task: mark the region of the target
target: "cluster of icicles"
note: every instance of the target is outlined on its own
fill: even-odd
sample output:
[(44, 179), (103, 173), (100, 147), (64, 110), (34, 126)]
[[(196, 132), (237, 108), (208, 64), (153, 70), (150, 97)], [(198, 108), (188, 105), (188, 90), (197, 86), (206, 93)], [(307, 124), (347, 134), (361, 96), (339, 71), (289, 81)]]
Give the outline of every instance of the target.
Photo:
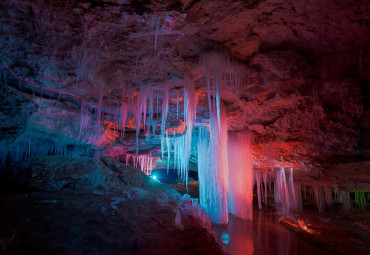
[[(135, 91), (133, 86), (122, 85), (121, 102), (119, 106), (110, 106), (104, 105), (104, 87), (99, 90), (98, 104), (83, 102), (81, 106), (79, 129), (79, 139), (83, 140), (87, 130), (93, 128), (100, 131), (102, 120), (114, 122), (114, 131), (120, 134), (120, 139), (124, 139), (126, 127), (134, 128), (136, 132), (136, 154), (126, 153), (126, 163), (138, 167), (145, 173), (150, 175), (156, 158), (146, 155), (139, 155), (139, 134), (144, 131), (147, 141), (153, 136), (160, 135), (161, 143), (162, 159), (166, 158), (169, 169), (171, 161), (186, 184), (188, 182), (189, 162), (192, 155), (197, 157), (200, 194), (200, 206), (210, 218), (213, 223), (228, 223), (228, 212), (242, 218), (253, 220), (253, 187), (256, 186), (259, 208), (262, 209), (262, 201), (267, 204), (268, 187), (274, 182), (275, 203), (281, 204), (283, 213), (287, 214), (292, 210), (301, 210), (303, 200), (314, 198), (319, 211), (324, 211), (325, 207), (333, 203), (333, 196), (346, 207), (350, 207), (351, 201), (348, 193), (340, 192), (335, 187), (309, 186), (302, 185), (293, 181), (293, 168), (287, 177), (284, 167), (272, 174), (267, 172), (253, 171), (253, 163), (251, 145), (252, 139), (249, 133), (228, 133), (228, 126), (225, 108), (222, 102), (220, 94), (220, 90), (231, 90), (236, 94), (240, 92), (242, 85), (249, 83), (249, 76), (244, 67), (223, 54), (213, 52), (201, 55), (200, 61), (205, 71), (206, 93), (209, 117), (209, 123), (197, 123), (197, 108), (199, 95), (196, 91), (193, 79), (185, 75), (183, 121), (182, 133), (170, 132), (166, 124), (169, 109), (170, 93), (171, 88), (169, 83), (164, 83), (162, 88), (151, 86), (140, 86), (140, 91)], [(30, 135), (26, 134), (15, 143), (11, 148), (0, 147), (1, 153), (0, 164), (4, 164), (8, 155), (14, 160), (22, 160), (29, 157), (47, 155), (67, 155), (67, 145), (63, 144), (58, 145), (54, 144), (39, 146), (31, 141)], [(179, 102), (177, 93), (176, 103), (177, 117), (179, 116)], [(359, 201), (364, 201), (363, 196), (360, 194), (355, 197)], [(152, 27), (159, 27), (155, 19)], [(96, 111), (96, 122), (91, 117)], [(160, 120), (160, 133), (156, 130)]]
[[(265, 171), (264, 172), (258, 171), (254, 171), (254, 183), (256, 187), (259, 209), (262, 209), (262, 202), (267, 203), (267, 195), (274, 193), (274, 197), (275, 203), (281, 205), (282, 213), (287, 215), (293, 211), (299, 211), (303, 209), (302, 203), (306, 201), (310, 203), (313, 201), (320, 213), (326, 210), (325, 208), (329, 207), (334, 203), (342, 204), (344, 210), (349, 210), (351, 207), (351, 202), (350, 193), (342, 191), (336, 186), (322, 185), (309, 185), (298, 181), (294, 181), (294, 169), (292, 168), (288, 171), (289, 175), (286, 174), (286, 171), (283, 167), (278, 170), (273, 172)], [(365, 195), (360, 193), (355, 196), (359, 198), (355, 202), (357, 206), (366, 208), (366, 204), (364, 205), (361, 204), (361, 196)], [(271, 184), (275, 184), (273, 190)]]
[[(208, 123), (195, 123), (198, 98), (194, 89), (194, 84), (190, 78), (186, 77), (184, 92), (184, 117), (186, 124), (186, 132), (180, 136), (170, 136), (165, 131), (165, 115), (162, 115), (162, 128), (161, 141), (162, 157), (166, 156), (169, 164), (171, 157), (180, 176), (187, 182), (189, 161), (191, 155), (197, 155), (198, 168), (200, 208), (203, 208), (213, 223), (228, 223), (228, 212), (244, 219), (253, 220), (253, 189), (256, 185), (259, 209), (262, 209), (262, 200), (267, 205), (268, 182), (271, 190), (271, 183), (274, 183), (275, 202), (281, 205), (284, 214), (289, 214), (291, 210), (302, 210), (302, 200), (314, 200), (320, 212), (324, 211), (326, 206), (330, 206), (333, 202), (333, 197), (345, 207), (348, 206), (348, 193), (340, 192), (335, 187), (325, 186), (309, 186), (294, 182), (293, 168), (287, 176), (284, 167), (270, 175), (268, 172), (254, 171), (251, 146), (252, 140), (250, 132), (228, 133), (228, 127), (225, 108), (220, 98), (220, 89), (227, 89), (226, 84), (238, 84), (236, 77), (240, 77), (227, 72), (233, 70), (222, 55), (213, 53), (202, 55), (202, 63), (204, 67), (207, 87), (207, 95), (210, 119)], [(225, 77), (235, 77), (229, 83), (225, 81)], [(164, 114), (167, 114), (167, 104), (164, 102)], [(166, 90), (163, 97), (168, 101), (167, 95)]]
[[(170, 93), (171, 88), (169, 83), (164, 83), (161, 89), (150, 86), (141, 86), (139, 92), (135, 92), (133, 88), (128, 86), (122, 86), (122, 103), (120, 107), (115, 109), (103, 106), (103, 94), (101, 90), (97, 107), (97, 118), (96, 127), (100, 129), (100, 124), (103, 118), (102, 113), (106, 113), (105, 120), (110, 117), (110, 121), (117, 123), (117, 131), (121, 131), (121, 139), (123, 139), (128, 120), (132, 119), (134, 125), (129, 126), (136, 129), (136, 154), (126, 154), (126, 163), (138, 167), (145, 173), (150, 175), (156, 158), (138, 154), (139, 136), (143, 130), (147, 139), (156, 134), (156, 126), (160, 115), (160, 131), (162, 158), (167, 160), (167, 167), (172, 167), (176, 169), (179, 176), (186, 183), (188, 182), (189, 162), (192, 155), (197, 155), (200, 193), (200, 206), (211, 219), (212, 223), (228, 223), (228, 212), (242, 218), (253, 220), (253, 189), (256, 185), (259, 209), (262, 209), (262, 201), (267, 204), (268, 183), (274, 182), (275, 202), (281, 205), (284, 215), (293, 210), (300, 210), (302, 206), (302, 199), (313, 198), (319, 210), (322, 211), (333, 203), (331, 187), (313, 186), (303, 186), (293, 181), (293, 168), (287, 176), (283, 167), (273, 175), (267, 172), (253, 171), (253, 163), (251, 146), (252, 138), (249, 133), (228, 133), (226, 112), (220, 97), (220, 90), (231, 90), (235, 92), (239, 92), (243, 83), (247, 83), (248, 76), (243, 73), (240, 65), (233, 63), (224, 55), (214, 52), (202, 55), (200, 63), (204, 66), (207, 89), (207, 100), (209, 116), (209, 123), (196, 123), (199, 94), (195, 90), (195, 84), (191, 77), (185, 75), (183, 102), (183, 121), (182, 132), (171, 131), (166, 125), (167, 117), (169, 111)], [(87, 128), (88, 108), (82, 105), (81, 110), (80, 135)], [(338, 193), (337, 198), (344, 204), (349, 203), (345, 193)], [(179, 115), (179, 101), (177, 92), (176, 105), (178, 117)], [(163, 93), (161, 103), (159, 99), (159, 93)]]
[(15, 142), (9, 145), (2, 143), (0, 145), (0, 168), (5, 168), (6, 163), (8, 159), (11, 161), (19, 161), (38, 156), (57, 155), (67, 155), (67, 144), (40, 141), (32, 136), (32, 132), (29, 128), (25, 133), (20, 136)]
[(125, 159), (125, 163), (126, 165), (130, 165), (130, 164), (137, 168), (140, 168), (142, 172), (143, 172), (148, 175), (151, 175), (155, 161), (159, 158), (157, 157), (153, 157), (148, 154), (143, 154), (139, 155), (128, 153), (122, 153), (114, 155), (118, 161), (120, 157), (122, 155), (123, 155)]

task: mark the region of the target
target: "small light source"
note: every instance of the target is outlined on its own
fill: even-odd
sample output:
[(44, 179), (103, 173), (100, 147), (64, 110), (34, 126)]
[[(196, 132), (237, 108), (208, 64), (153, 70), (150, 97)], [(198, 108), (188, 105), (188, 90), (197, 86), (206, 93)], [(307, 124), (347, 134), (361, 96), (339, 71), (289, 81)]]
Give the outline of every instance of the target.
[(157, 179), (157, 176), (155, 175), (152, 177), (155, 179)]

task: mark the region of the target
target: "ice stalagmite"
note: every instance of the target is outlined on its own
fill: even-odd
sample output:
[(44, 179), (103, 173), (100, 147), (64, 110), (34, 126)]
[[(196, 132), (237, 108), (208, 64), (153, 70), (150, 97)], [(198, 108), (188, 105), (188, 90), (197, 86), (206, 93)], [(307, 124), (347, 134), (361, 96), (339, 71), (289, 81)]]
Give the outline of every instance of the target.
[(253, 165), (251, 145), (251, 135), (245, 132), (243, 133), (229, 133), (228, 142), (228, 151), (229, 173), (229, 210), (231, 214), (244, 219), (252, 220), (253, 218)]

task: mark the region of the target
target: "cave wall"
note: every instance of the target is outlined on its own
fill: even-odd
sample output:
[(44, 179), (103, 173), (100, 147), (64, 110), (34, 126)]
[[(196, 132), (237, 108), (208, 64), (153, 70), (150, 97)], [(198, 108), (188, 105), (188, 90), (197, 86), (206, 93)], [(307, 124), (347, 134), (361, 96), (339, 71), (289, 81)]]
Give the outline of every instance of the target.
[[(315, 173), (339, 163), (344, 164), (367, 160), (370, 155), (370, 110), (369, 105), (370, 55), (370, 10), (368, 1), (277, 1), (273, 0), (257, 1), (107, 1), (17, 1), (5, 0), (1, 2), (0, 41), (2, 98), (1, 103), (1, 138), (2, 148), (16, 141), (29, 128), (40, 142), (89, 145), (106, 153), (135, 151), (133, 127), (127, 127), (125, 140), (120, 142), (110, 112), (119, 106), (122, 99), (122, 86), (130, 86), (136, 93), (141, 86), (150, 86), (157, 91), (161, 102), (163, 82), (171, 85), (170, 98), (182, 97), (185, 75), (189, 75), (195, 82), (197, 91), (203, 98), (206, 94), (204, 71), (198, 61), (202, 53), (212, 50), (223, 52), (245, 67), (248, 73), (248, 80), (239, 94), (223, 90), (220, 97), (226, 105), (230, 131), (252, 131), (255, 135), (254, 152), (256, 169), (268, 169), (282, 166), (311, 170)], [(145, 152), (151, 151), (158, 156), (159, 140), (157, 136), (147, 140), (142, 133), (140, 137), (140, 151)], [(82, 104), (90, 104), (90, 127), (80, 136), (80, 109)], [(104, 91), (104, 109), (102, 129), (94, 128), (100, 91)], [(170, 102), (167, 124), (169, 128), (179, 126), (176, 102)], [(207, 105), (199, 103), (199, 121), (207, 121)], [(183, 103), (179, 102), (181, 119)]]

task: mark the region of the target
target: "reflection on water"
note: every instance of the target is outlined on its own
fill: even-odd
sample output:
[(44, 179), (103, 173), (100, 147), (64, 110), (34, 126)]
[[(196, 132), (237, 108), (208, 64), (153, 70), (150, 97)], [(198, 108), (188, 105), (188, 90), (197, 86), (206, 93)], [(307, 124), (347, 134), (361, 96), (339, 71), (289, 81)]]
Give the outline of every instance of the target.
[(254, 210), (254, 222), (246, 221), (229, 214), (229, 225), (213, 225), (213, 229), (216, 233), (216, 239), (220, 244), (220, 238), (222, 231), (227, 231), (229, 235), (229, 245), (224, 249), (231, 255), (257, 255), (261, 254), (298, 255), (312, 254), (319, 255), (328, 253), (313, 246), (292, 232), (286, 229), (280, 224), (272, 213), (263, 211)]

